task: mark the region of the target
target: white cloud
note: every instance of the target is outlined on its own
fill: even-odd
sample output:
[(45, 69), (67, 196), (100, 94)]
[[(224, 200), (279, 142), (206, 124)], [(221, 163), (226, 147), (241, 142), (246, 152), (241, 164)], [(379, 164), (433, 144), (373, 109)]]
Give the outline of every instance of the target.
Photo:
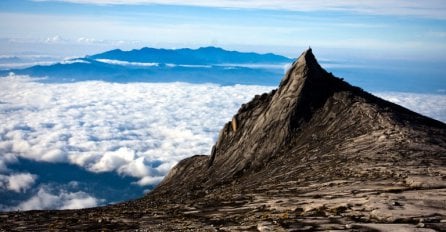
[(380, 93), (376, 93), (376, 95), (382, 98), (392, 102), (403, 106), (414, 111), (441, 121), (446, 122), (446, 95), (426, 94), (409, 93), (393, 92), (382, 92)]
[(164, 176), (153, 176), (155, 177), (149, 176), (145, 176), (147, 177), (144, 177), (135, 183), (142, 186), (151, 185), (155, 185), (162, 181), (162, 178), (163, 180)]
[(125, 165), (121, 166), (119, 170), (117, 170), (121, 173), (136, 177), (144, 177), (148, 176), (153, 175), (150, 166), (149, 162), (145, 162), (145, 157), (139, 157), (139, 158), (132, 160)]
[(99, 161), (94, 164), (90, 169), (94, 171), (100, 172), (113, 171), (126, 164), (133, 161), (135, 158), (135, 151), (125, 147), (120, 147), (117, 151), (113, 151), (105, 152), (99, 160)]
[(14, 207), (9, 210), (30, 210), (53, 209), (76, 209), (94, 207), (98, 205), (101, 201), (81, 191), (77, 192), (68, 192), (62, 191), (58, 194), (54, 194), (50, 191), (44, 187), (41, 187), (36, 195)]
[(52, 37), (48, 37), (45, 41), (45, 43), (51, 43), (49, 44), (57, 43), (61, 43), (66, 42), (66, 39), (65, 39), (58, 35)]
[(77, 59), (66, 59), (58, 63), (64, 64), (68, 64), (81, 63), (89, 64), (90, 62), (85, 60)]
[[(10, 153), (5, 153), (0, 156), (0, 173), (1, 173), (9, 172), (9, 168), (8, 170), (7, 165), (11, 163), (15, 163), (18, 161), (16, 156), (14, 154)], [(0, 141), (0, 150), (10, 150), (10, 148), (9, 143), (4, 141)]]
[(18, 193), (23, 192), (32, 187), (32, 186), (37, 178), (37, 176), (29, 173), (17, 173), (19, 174), (4, 175), (0, 175), (0, 189), (5, 189), (16, 192)]
[(104, 59), (97, 59), (95, 60), (104, 63), (119, 65), (126, 66), (146, 66), (144, 67), (158, 66), (158, 63), (136, 62), (132, 62), (116, 60)]
[(63, 203), (63, 205), (59, 208), (62, 209), (76, 209), (93, 207), (97, 206), (99, 201), (97, 199), (82, 192), (78, 192), (74, 193), (70, 193), (65, 197), (66, 199)]
[(0, 69), (21, 69), (37, 65), (50, 65), (56, 63), (56, 61), (43, 61), (41, 62), (31, 62), (13, 63), (1, 63), (0, 65)]
[[(29, 55), (17, 54), (15, 55), (0, 55), (0, 69), (9, 69), (24, 68), (36, 65), (49, 65), (55, 63), (61, 59), (60, 57), (54, 57), (43, 55)], [(6, 45), (0, 45), (3, 46), (8, 46)]]
[(47, 1), (67, 2), (83, 4), (110, 5), (108, 4), (119, 5), (143, 5), (148, 4), (171, 5), (201, 6), (206, 7), (229, 8), (254, 9), (269, 9), (278, 10), (301, 11), (315, 11), (320, 10), (347, 11), (383, 15), (419, 16), (420, 17), (445, 19), (445, 14), (446, 6), (443, 0), (411, 1), (401, 0), (365, 0), (361, 1), (349, 0), (342, 0), (332, 1), (320, 0), (306, 1), (302, 0), (298, 1), (280, 0), (271, 1), (267, 0), (242, 0), (238, 1), (230, 0), (193, 0), (189, 1), (171, 0), (33, 0), (38, 2)]
[(142, 83), (120, 84), (91, 81), (87, 82), (64, 84), (45, 84), (33, 82), (30, 78), (11, 75), (0, 79), (1, 90), (0, 95), (0, 121), (6, 122), (0, 125), (0, 137), (4, 138), (0, 144), (0, 153), (8, 154), (33, 160), (51, 162), (66, 162), (78, 165), (92, 172), (105, 172), (112, 171), (124, 175), (139, 178), (138, 185), (148, 185), (156, 183), (180, 160), (195, 154), (208, 154), (218, 132), (225, 122), (232, 117), (242, 103), (248, 101), (256, 94), (268, 91), (273, 87), (249, 86), (221, 86), (209, 84), (199, 85), (182, 83), (162, 84)]
[[(96, 61), (104, 63), (117, 65), (126, 66), (137, 66), (148, 67), (159, 66), (159, 63), (147, 62), (131, 62), (118, 60), (104, 59), (95, 59)], [(212, 65), (191, 65), (179, 64), (165, 63), (167, 64), (162, 64), (171, 67), (180, 67), (199, 68), (212, 68)], [(264, 67), (265, 68), (277, 67), (277, 65), (258, 65), (254, 64), (250, 65), (244, 64), (232, 64), (233, 67), (234, 66), (243, 67), (260, 68)], [(225, 64), (221, 66), (231, 66), (231, 65), (227, 65)]]
[(77, 40), (78, 43), (92, 44), (99, 43), (104, 43), (107, 41), (102, 40), (98, 40), (94, 38), (79, 37)]

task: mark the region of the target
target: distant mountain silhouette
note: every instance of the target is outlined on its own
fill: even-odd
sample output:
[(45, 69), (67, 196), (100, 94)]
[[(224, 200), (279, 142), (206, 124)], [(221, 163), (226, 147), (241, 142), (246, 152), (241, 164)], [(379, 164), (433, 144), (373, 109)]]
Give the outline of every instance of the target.
[(7, 231), (16, 229), (23, 230), (101, 230), (198, 231), (312, 231), (340, 230), (353, 231), (421, 231), (446, 230), (446, 125), (374, 96), (323, 70), (309, 48), (294, 62), (276, 90), (254, 97), (252, 101), (244, 105), (222, 129), (210, 154), (193, 156), (179, 162), (156, 188), (146, 196), (140, 199), (111, 206), (79, 210), (0, 213), (0, 228)]
[(18, 63), (23, 62), (23, 60), (16, 56), (12, 56), (10, 57), (0, 57), (0, 63)]
[(11, 72), (21, 75), (27, 75), (46, 78), (42, 82), (72, 82), (90, 80), (98, 80), (123, 83), (134, 82), (177, 82), (200, 83), (213, 83), (225, 85), (242, 84), (276, 85), (279, 81), (285, 66), (292, 61), (288, 58), (272, 54), (245, 53), (233, 51), (227, 51), (223, 49), (214, 47), (194, 49), (178, 49), (172, 50), (164, 49), (144, 48), (139, 50), (123, 51), (118, 49), (95, 55), (70, 60), (50, 65), (38, 65), (23, 69), (0, 70), (0, 76), (6, 76)]
[(269, 63), (287, 63), (292, 60), (288, 58), (270, 53), (266, 54), (251, 53), (253, 52), (247, 53), (235, 51), (229, 51), (216, 47), (203, 47), (196, 49), (183, 48), (181, 49), (164, 49), (148, 48), (146, 47), (138, 50), (124, 51), (117, 49), (90, 56), (87, 58), (96, 59), (107, 59), (131, 62), (138, 62), (174, 64), (203, 65), (226, 64), (246, 64)]

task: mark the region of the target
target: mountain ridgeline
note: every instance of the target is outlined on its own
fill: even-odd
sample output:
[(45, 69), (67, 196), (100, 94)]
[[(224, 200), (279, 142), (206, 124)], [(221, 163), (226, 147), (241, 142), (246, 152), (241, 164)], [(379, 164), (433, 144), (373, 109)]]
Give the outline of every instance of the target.
[[(183, 161), (165, 178), (156, 191), (165, 189), (179, 191), (192, 187), (203, 189), (242, 178), (244, 183), (259, 184), (267, 182), (274, 183), (302, 178), (320, 181), (330, 181), (357, 175), (354, 166), (371, 162), (375, 165), (391, 165), (396, 162), (400, 164), (411, 163), (415, 159), (428, 159), (432, 154), (440, 155), (445, 153), (445, 125), (441, 122), (426, 117), (376, 97), (335, 77), (321, 68), (310, 49), (303, 53), (290, 69), (282, 80), (278, 89), (270, 93), (257, 96), (249, 103), (242, 105), (237, 114), (222, 129), (210, 156), (197, 156)], [(380, 173), (372, 178), (385, 178)], [(169, 186), (186, 185), (178, 189)], [(194, 168), (189, 168), (187, 164), (193, 164)], [(184, 182), (186, 176), (191, 178)], [(311, 171), (305, 172), (309, 167)], [(435, 145), (433, 150), (431, 144)]]
[(224, 85), (245, 84), (270, 85), (277, 85), (284, 71), (284, 67), (291, 62), (290, 58), (269, 53), (265, 54), (237, 52), (214, 47), (206, 47), (195, 49), (166, 49), (144, 48), (138, 50), (124, 51), (117, 49), (94, 55), (73, 59), (50, 65), (38, 65), (22, 69), (0, 70), (0, 76), (6, 76), (11, 72), (21, 75), (29, 75), (35, 77), (45, 77), (40, 81), (54, 83), (93, 80), (122, 83), (137, 82), (149, 82), (153, 83), (164, 82), (211, 83)]
[(162, 63), (166, 64), (199, 65), (231, 64), (235, 64), (284, 63), (289, 63), (291, 59), (270, 53), (266, 54), (260, 54), (251, 52), (247, 53), (243, 52), (225, 50), (217, 47), (203, 47), (196, 49), (183, 48), (179, 49), (159, 49), (146, 47), (141, 49), (136, 49), (129, 51), (124, 51), (117, 49), (90, 56), (87, 58), (94, 59), (107, 59), (131, 62)]
[(141, 199), (105, 207), (66, 211), (37, 211), (18, 213), (5, 213), (0, 215), (0, 228), (8, 230), (15, 228), (40, 230), (49, 229), (74, 229), (79, 230), (104, 229), (127, 230), (144, 229), (156, 231), (186, 230), (193, 231), (310, 231), (333, 230), (360, 231), (420, 231), (446, 230), (446, 125), (379, 98), (351, 85), (327, 72), (320, 66), (309, 48), (294, 62), (280, 83), (279, 87), (271, 92), (256, 96), (248, 103), (244, 104), (228, 123), (223, 127), (210, 154), (193, 156), (179, 162), (156, 188)]

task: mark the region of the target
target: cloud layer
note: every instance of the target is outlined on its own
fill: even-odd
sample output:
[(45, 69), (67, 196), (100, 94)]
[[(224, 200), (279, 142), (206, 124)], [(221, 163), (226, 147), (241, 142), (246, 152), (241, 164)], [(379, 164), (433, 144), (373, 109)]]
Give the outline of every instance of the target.
[[(38, 161), (75, 164), (91, 172), (112, 172), (137, 178), (134, 184), (145, 186), (158, 184), (177, 161), (196, 154), (208, 154), (220, 129), (236, 112), (242, 103), (249, 101), (255, 95), (270, 91), (274, 87), (262, 86), (221, 86), (210, 84), (201, 84), (171, 83), (167, 84), (143, 83), (120, 84), (95, 81), (61, 84), (47, 84), (39, 83), (28, 77), (10, 75), (12, 76), (0, 78), (0, 122), (0, 191), (8, 191), (20, 194), (34, 188), (32, 197), (11, 209), (52, 209), (92, 207), (102, 202), (89, 193), (76, 190), (58, 190), (35, 184), (39, 176), (27, 172), (13, 173), (7, 166), (18, 161), (18, 157)], [(377, 95), (418, 112), (446, 122), (446, 95), (437, 95), (388, 92)]]
[(445, 14), (446, 6), (442, 0), (431, 0), (419, 2), (415, 1), (395, 0), (366, 0), (360, 1), (348, 0), (328, 1), (324, 0), (304, 1), (299, 1), (277, 0), (273, 1), (263, 0), (243, 0), (239, 1), (229, 0), (205, 0), (207, 1), (199, 0), (186, 1), (172, 0), (83, 0), (33, 0), (37, 2), (51, 1), (77, 3), (84, 4), (109, 5), (141, 5), (148, 4), (171, 5), (201, 6), (206, 7), (229, 8), (254, 9), (268, 9), (279, 10), (302, 11), (333, 10), (336, 11), (347, 11), (372, 14), (385, 15), (417, 16), (421, 17), (445, 19)]
[(0, 175), (0, 189), (4, 189), (12, 191), (19, 193), (25, 191), (31, 187), (34, 183), (37, 177), (36, 175), (33, 175), (29, 173), (17, 173), (19, 174), (4, 175)]
[(446, 95), (432, 94), (418, 94), (412, 93), (390, 92), (382, 92), (380, 93), (375, 93), (375, 95), (392, 102), (400, 105), (429, 117), (439, 120), (446, 123)]
[(142, 185), (157, 184), (172, 166), (181, 159), (196, 154), (207, 154), (220, 128), (236, 111), (242, 103), (247, 101), (256, 94), (268, 91), (273, 87), (247, 86), (238, 86), (196, 85), (180, 83), (168, 84), (152, 84), (146, 83), (118, 84), (99, 82), (85, 82), (69, 84), (41, 84), (24, 77), (12, 76), (0, 79), (2, 90), (0, 94), (0, 119), (3, 123), (0, 127), (0, 153), (13, 157), (16, 156), (38, 161), (53, 162), (65, 162), (78, 165), (92, 172), (106, 172), (111, 171), (141, 179), (137, 183)]
[(36, 195), (25, 201), (21, 203), (17, 206), (8, 210), (27, 210), (50, 209), (74, 209), (87, 208), (97, 206), (100, 201), (84, 192), (68, 192), (62, 191), (57, 194), (51, 193), (47, 188), (41, 187)]

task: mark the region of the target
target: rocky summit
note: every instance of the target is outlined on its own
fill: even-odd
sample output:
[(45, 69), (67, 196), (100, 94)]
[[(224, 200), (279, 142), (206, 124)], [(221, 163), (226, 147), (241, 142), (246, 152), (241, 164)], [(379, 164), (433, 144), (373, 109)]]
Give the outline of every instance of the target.
[(306, 231), (331, 230), (365, 231), (446, 231), (446, 125), (374, 96), (357, 87), (352, 86), (322, 69), (309, 48), (292, 65), (276, 90), (257, 96), (249, 103), (242, 105), (237, 114), (222, 128), (217, 141), (209, 155), (196, 155), (179, 162), (153, 191), (141, 199), (109, 206), (77, 210), (13, 212), (0, 214), (0, 230), (11, 231), (69, 230), (188, 231)]

